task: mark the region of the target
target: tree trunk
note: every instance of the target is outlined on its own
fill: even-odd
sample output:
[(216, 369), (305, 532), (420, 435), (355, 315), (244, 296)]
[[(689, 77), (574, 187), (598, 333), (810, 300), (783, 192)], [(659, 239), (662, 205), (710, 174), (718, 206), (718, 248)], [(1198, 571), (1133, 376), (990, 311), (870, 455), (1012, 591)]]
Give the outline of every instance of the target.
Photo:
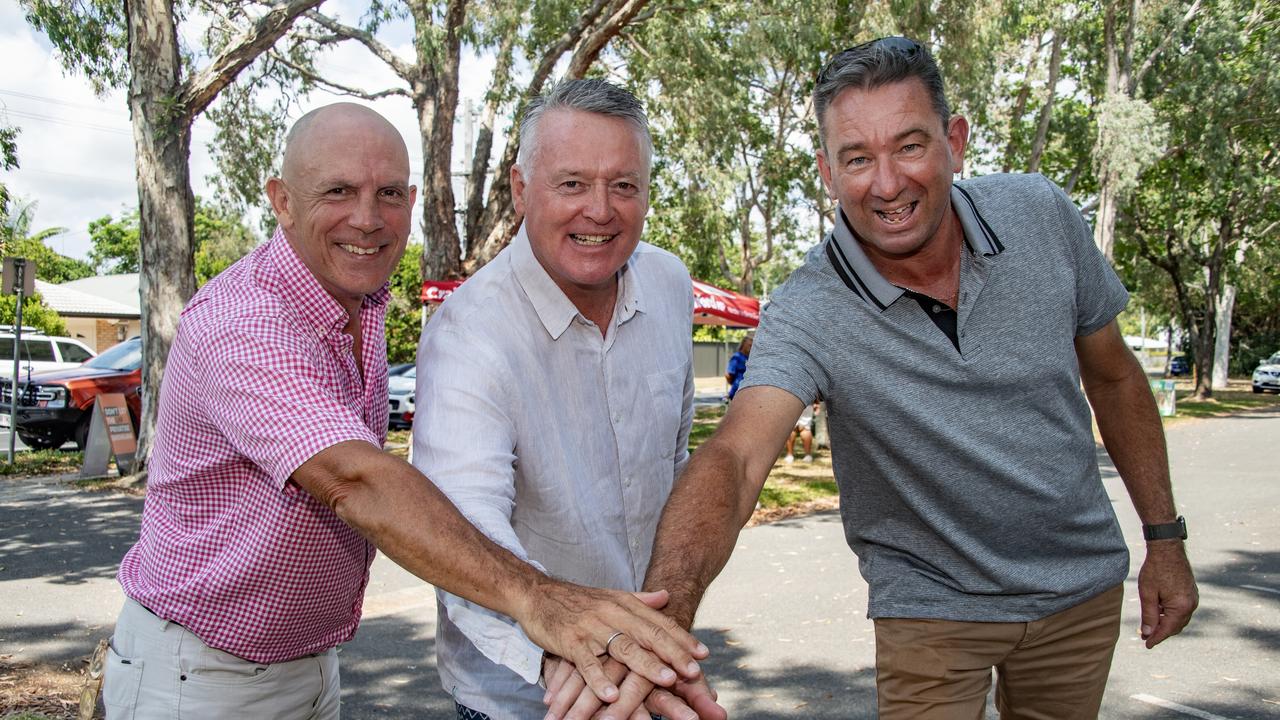
[(1038, 36), (1031, 39), (1031, 49), (1027, 62), (1023, 83), (1016, 98), (1009, 122), (1009, 137), (1004, 154), (1002, 172), (1007, 173), (1011, 172), (1016, 155), (1016, 137), (1024, 115), (1030, 94), (1032, 81), (1040, 54), (1041, 43)]
[(1039, 171), (1040, 164), (1047, 141), (1047, 136), (1052, 117), (1052, 113), (1056, 97), (1056, 87), (1061, 65), (1063, 40), (1063, 33), (1055, 30), (1051, 53), (1051, 57), (1046, 86), (1046, 98), (1038, 119), (1037, 130), (1032, 146), (1028, 168), (1028, 172), (1035, 173)]
[(1233, 309), (1236, 296), (1236, 289), (1234, 285), (1226, 285), (1222, 291), (1217, 310), (1213, 371), (1211, 379), (1211, 387), (1216, 390), (1227, 389), (1228, 383), (1230, 334)]
[(458, 74), (462, 25), (465, 19), (465, 0), (450, 0), (444, 17), (443, 42), (439, 48), (428, 40), (440, 31), (431, 25), (429, 8), (415, 18), (415, 27), (419, 37), (415, 44), (419, 49), (418, 66), (429, 79), (428, 86), (431, 93), (432, 113), (419, 112), (420, 132), (424, 138), (423, 217), (424, 249), (420, 266), (423, 279), (452, 279), (460, 276), (461, 246), (456, 215), (456, 202), (452, 184), (452, 160), (453, 126), (458, 104)]
[(176, 332), (180, 312), (195, 290), (193, 222), (194, 200), (189, 181), (190, 121), (165, 101), (179, 95), (181, 66), (173, 8), (169, 0), (131, 0), (126, 3), (129, 59), (132, 70), (128, 96), (135, 146), (139, 201), (141, 322), (144, 342), (142, 415), (139, 426), (139, 442), (135, 462), (135, 473), (144, 478), (155, 429), (156, 407), (165, 361)]

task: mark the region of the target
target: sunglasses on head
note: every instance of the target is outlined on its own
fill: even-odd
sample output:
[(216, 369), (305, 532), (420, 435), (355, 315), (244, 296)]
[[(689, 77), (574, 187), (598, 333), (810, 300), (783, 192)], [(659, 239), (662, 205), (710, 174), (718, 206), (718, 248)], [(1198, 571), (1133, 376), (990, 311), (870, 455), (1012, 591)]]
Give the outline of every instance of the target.
[(818, 84), (825, 83), (835, 71), (855, 57), (865, 55), (872, 51), (901, 54), (909, 57), (916, 54), (926, 52), (921, 44), (911, 39), (900, 36), (891, 36), (877, 39), (848, 48), (836, 54), (823, 68), (816, 79)]

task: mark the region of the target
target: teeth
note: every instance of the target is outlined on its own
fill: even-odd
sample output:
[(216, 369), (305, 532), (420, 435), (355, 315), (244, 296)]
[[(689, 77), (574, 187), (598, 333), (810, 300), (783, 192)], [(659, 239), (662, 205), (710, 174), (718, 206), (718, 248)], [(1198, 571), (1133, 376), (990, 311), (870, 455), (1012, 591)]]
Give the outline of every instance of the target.
[(612, 239), (613, 235), (594, 235), (572, 234), (570, 236), (576, 243), (590, 245), (601, 245)]
[(340, 244), (340, 247), (348, 252), (359, 255), (371, 255), (377, 253), (379, 248), (375, 247), (371, 248), (361, 248), (361, 247), (349, 244)]
[(904, 221), (911, 211), (915, 206), (915, 202), (891, 211), (876, 211), (879, 216), (888, 223), (898, 223)]

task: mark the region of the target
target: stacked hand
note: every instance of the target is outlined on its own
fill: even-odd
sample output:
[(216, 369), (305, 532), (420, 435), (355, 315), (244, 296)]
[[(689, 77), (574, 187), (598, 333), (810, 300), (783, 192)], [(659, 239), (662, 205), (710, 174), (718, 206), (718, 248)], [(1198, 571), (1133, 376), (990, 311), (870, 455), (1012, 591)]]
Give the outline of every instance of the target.
[[(606, 689), (621, 686), (616, 696), (611, 693), (602, 694), (573, 661), (550, 655), (544, 665), (543, 677), (548, 688), (542, 701), (550, 707), (546, 720), (588, 720), (593, 717), (603, 720), (649, 720), (650, 713), (675, 720), (727, 720), (727, 712), (716, 703), (717, 694), (706, 683), (700, 672), (682, 672), (680, 679), (667, 668), (653, 675), (643, 647), (625, 631), (615, 630), (606, 638), (601, 656), (590, 660), (607, 680)], [(666, 592), (636, 593), (635, 597), (656, 610), (666, 603)], [(678, 624), (659, 614), (663, 619), (662, 628), (679, 628)], [(697, 656), (704, 659), (709, 652), (699, 643)], [(696, 663), (689, 666), (689, 670), (697, 670)]]
[[(629, 671), (628, 698), (647, 682), (641, 701), (653, 685), (675, 687), (680, 676), (692, 682), (702, 676), (697, 660), (709, 656), (709, 650), (671, 619), (656, 610), (667, 603), (667, 592), (633, 593), (582, 587), (548, 579), (527, 595), (526, 605), (517, 618), (528, 637), (535, 643), (573, 666), (564, 675), (577, 678), (576, 696), (586, 687), (585, 694), (598, 702), (615, 703), (623, 699), (617, 685)], [(560, 662), (548, 663), (548, 679), (559, 670)], [(572, 686), (568, 680), (561, 680), (561, 690)], [(612, 673), (606, 672), (605, 660), (610, 661)]]

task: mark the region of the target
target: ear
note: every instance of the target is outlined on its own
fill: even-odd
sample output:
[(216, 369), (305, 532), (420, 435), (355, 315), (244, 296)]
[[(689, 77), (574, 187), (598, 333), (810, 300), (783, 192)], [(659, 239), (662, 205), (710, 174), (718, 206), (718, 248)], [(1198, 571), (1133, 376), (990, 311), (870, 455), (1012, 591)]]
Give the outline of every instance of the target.
[(288, 189), (279, 177), (271, 177), (266, 184), (266, 193), (278, 222), (281, 227), (292, 227), (293, 221), (291, 214), (291, 200)]
[(947, 130), (947, 142), (951, 155), (953, 173), (960, 173), (963, 169), (965, 152), (969, 134), (969, 125), (966, 118), (961, 115), (953, 115), (949, 122)]
[(816, 152), (816, 159), (821, 179), (826, 190), (828, 197), (832, 199), (836, 199), (836, 195), (833, 189), (832, 181), (831, 170), (826, 157), (825, 150), (820, 147)]
[(525, 205), (524, 196), (527, 184), (519, 165), (512, 165), (510, 174), (512, 198), (515, 212), (518, 217), (523, 217), (526, 209)]

